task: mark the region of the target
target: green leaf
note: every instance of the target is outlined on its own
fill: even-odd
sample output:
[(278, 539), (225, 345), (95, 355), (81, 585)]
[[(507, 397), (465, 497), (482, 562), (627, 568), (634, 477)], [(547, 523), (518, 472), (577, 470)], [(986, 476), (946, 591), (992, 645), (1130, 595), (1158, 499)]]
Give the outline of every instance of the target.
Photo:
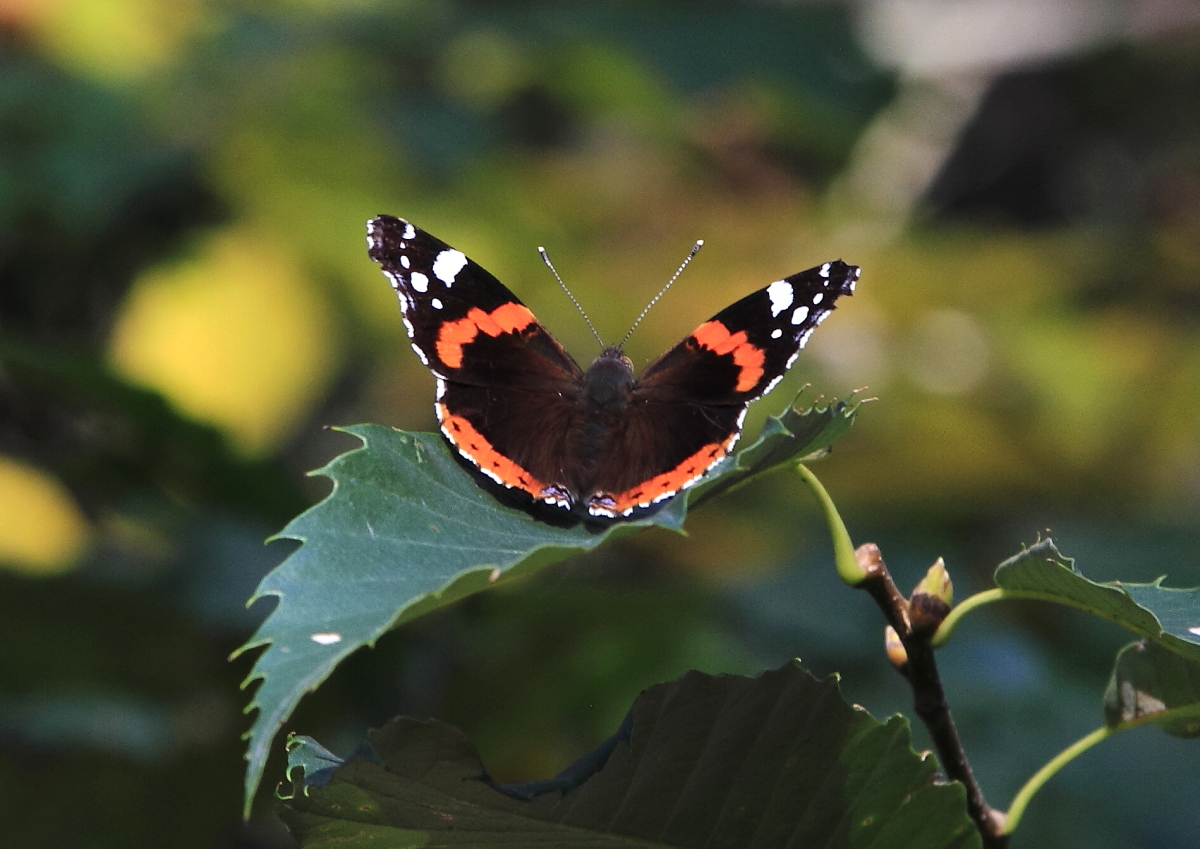
[(652, 517), (616, 523), (602, 529), (589, 525), (554, 526), (498, 502), (464, 470), (438, 434), (400, 432), (373, 424), (343, 428), (363, 441), (363, 446), (339, 456), (318, 472), (334, 480), (333, 493), (291, 522), (278, 536), (301, 541), (303, 545), (264, 578), (250, 602), (273, 595), (280, 601), (256, 633), (236, 654), (265, 645), (245, 683), (262, 681), (247, 709), (259, 711), (249, 734), (245, 805), (247, 812), (261, 778), (272, 738), (306, 692), (315, 689), (346, 656), (361, 647), (373, 645), (388, 629), (479, 590), (530, 573), (606, 542), (654, 525), (680, 530), (690, 500), (705, 498), (785, 462), (826, 450), (850, 425), (858, 404), (848, 400), (786, 413), (769, 421), (758, 441), (716, 467), (704, 481), (673, 500)]
[(779, 417), (768, 417), (759, 438), (751, 445), (744, 448), (686, 493), (686, 504), (690, 507), (704, 502), (739, 485), (751, 477), (790, 462), (820, 459), (828, 454), (833, 443), (844, 435), (852, 425), (860, 402), (849, 399), (803, 409), (791, 406)]
[(1153, 583), (1094, 582), (1083, 576), (1074, 566), (1074, 561), (1061, 555), (1051, 540), (1044, 540), (1001, 564), (995, 574), (996, 583), (1005, 593), (1057, 602), (1089, 612), (1154, 641), (1194, 662), (1200, 662), (1200, 588), (1174, 589), (1161, 586), (1162, 577)]
[(912, 751), (907, 721), (898, 715), (884, 724), (842, 700), (834, 678), (819, 683), (794, 662), (754, 679), (692, 672), (673, 682), (648, 688), (634, 702), (630, 735), (618, 742), (606, 764), (579, 787), (524, 800), (497, 791), (489, 782), (475, 750), (459, 731), (442, 723), (399, 718), (368, 738), (379, 761), (355, 759), (336, 769), (326, 787), (299, 789), (282, 815), (305, 847), (335, 842), (347, 849), (366, 846), (479, 847), (505, 846), (612, 847), (909, 847), (915, 849), (980, 846), (979, 834), (967, 815), (962, 785), (937, 783), (937, 762)]
[(332, 775), (333, 771), (345, 761), (327, 749), (314, 739), (305, 735), (288, 735), (287, 745), (288, 757), (287, 775), (291, 776), (293, 770), (300, 769), (303, 777), (302, 783), (305, 787), (312, 786), (324, 786)]
[(1200, 587), (1181, 589), (1161, 586), (1162, 577), (1151, 583), (1127, 583), (1121, 585), (1127, 594), (1141, 606), (1153, 612), (1163, 631), (1163, 642), (1172, 648), (1200, 660), (1200, 653), (1195, 653), (1194, 648), (1200, 645)]
[(1173, 737), (1200, 738), (1200, 664), (1152, 642), (1138, 641), (1123, 648), (1118, 655), (1104, 698), (1106, 722), (1111, 726), (1148, 717), (1151, 722)]

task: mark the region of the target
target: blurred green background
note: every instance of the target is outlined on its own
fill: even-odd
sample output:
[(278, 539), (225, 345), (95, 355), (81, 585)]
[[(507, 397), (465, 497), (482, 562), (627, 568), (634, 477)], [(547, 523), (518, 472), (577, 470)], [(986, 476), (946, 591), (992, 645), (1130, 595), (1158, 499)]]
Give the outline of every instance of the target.
[[(750, 435), (806, 381), (828, 396), (865, 386), (872, 397), (851, 433), (818, 468), (857, 542), (877, 541), (901, 584), (910, 587), (937, 555), (946, 557), (959, 597), (986, 586), (993, 566), (1048, 530), (1090, 578), (1200, 583), (1200, 13), (1193, 3), (871, 0), (853, 3), (504, 3), (283, 0), (0, 0), (0, 822), (5, 847), (285, 847), (293, 844), (270, 815), (276, 760), (249, 825), (239, 821), (247, 658), (226, 662), (270, 608), (242, 604), (293, 543), (261, 541), (329, 490), (305, 473), (356, 443), (324, 426), (368, 421), (432, 430), (432, 379), (409, 350), (392, 291), (365, 254), (364, 221), (382, 211), (410, 218), (496, 272), (586, 365), (596, 344), (534, 252), (543, 244), (605, 338), (618, 339), (698, 237), (707, 246), (626, 348), (641, 365), (735, 298), (787, 273), (839, 256), (864, 268), (859, 290), (816, 335), (783, 387), (751, 409)], [(639, 689), (692, 668), (752, 674), (797, 655), (818, 674), (840, 671), (846, 695), (880, 716), (908, 708), (906, 688), (883, 660), (878, 612), (836, 581), (814, 505), (793, 476), (779, 474), (704, 508), (686, 538), (650, 533), (409, 625), (349, 661), (287, 724), (345, 754), (390, 715), (436, 716), (464, 727), (498, 779), (545, 778), (610, 733)], [(1122, 632), (1072, 613), (1031, 604), (981, 613), (941, 655), (947, 689), (986, 795), (1001, 809), (1032, 770), (1101, 721), (1100, 696)], [(1200, 847), (1200, 751), (1148, 728), (1118, 738), (1073, 764), (1034, 801), (1014, 847)]]

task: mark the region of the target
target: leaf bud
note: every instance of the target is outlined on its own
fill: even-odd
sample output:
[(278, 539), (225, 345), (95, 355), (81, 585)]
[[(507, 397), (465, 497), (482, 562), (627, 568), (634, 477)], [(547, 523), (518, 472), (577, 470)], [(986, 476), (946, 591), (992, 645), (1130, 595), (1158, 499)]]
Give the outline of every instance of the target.
[(898, 633), (892, 626), (885, 626), (885, 649), (888, 660), (899, 673), (907, 674), (908, 660), (907, 653)]
[(953, 600), (953, 585), (943, 559), (939, 557), (916, 587), (909, 599), (910, 609), (909, 611), (913, 632), (919, 634), (929, 634), (936, 630), (950, 612)]

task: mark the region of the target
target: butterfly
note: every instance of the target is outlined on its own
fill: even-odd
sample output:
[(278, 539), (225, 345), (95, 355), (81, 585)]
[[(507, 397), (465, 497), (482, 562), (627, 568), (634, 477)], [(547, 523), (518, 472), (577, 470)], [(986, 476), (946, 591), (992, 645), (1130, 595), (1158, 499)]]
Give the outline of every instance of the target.
[(368, 256), (379, 263), (399, 298), (404, 323), (416, 354), (436, 378), (435, 409), (442, 434), (462, 457), (493, 481), (565, 516), (601, 521), (643, 516), (696, 482), (729, 453), (740, 434), (748, 404), (771, 390), (784, 375), (817, 325), (827, 317), (839, 298), (853, 293), (860, 270), (837, 259), (775, 281), (723, 309), (637, 374), (619, 345), (605, 347), (585, 371), (507, 287), (463, 253), (403, 219), (381, 214), (367, 224)]

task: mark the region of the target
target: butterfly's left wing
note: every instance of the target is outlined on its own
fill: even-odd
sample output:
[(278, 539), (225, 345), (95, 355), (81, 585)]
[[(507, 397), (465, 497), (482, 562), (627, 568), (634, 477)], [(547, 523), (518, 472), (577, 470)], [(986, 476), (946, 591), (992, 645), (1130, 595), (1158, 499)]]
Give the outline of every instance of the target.
[(590, 509), (595, 516), (618, 517), (662, 501), (693, 484), (728, 453), (739, 436), (747, 405), (776, 386), (818, 324), (826, 318), (840, 297), (852, 294), (859, 275), (859, 268), (834, 260), (774, 282), (725, 308), (648, 366), (637, 380), (626, 428), (609, 447), (612, 473), (599, 482)]
[(550, 379), (577, 379), (581, 373), (576, 363), (517, 297), (495, 277), (464, 254), (407, 221), (383, 214), (368, 222), (368, 255), (380, 265), (400, 300), (404, 322), (415, 352), (436, 377), (461, 384), (505, 388), (520, 383)]
[(449, 245), (403, 219), (382, 214), (368, 223), (368, 253), (380, 265), (400, 300), (404, 322), (415, 352), (437, 378), (436, 411), (442, 432), (462, 456), (500, 485), (526, 492), (535, 498), (558, 500), (555, 484), (565, 451), (562, 421), (568, 420), (583, 373), (572, 358), (511, 291), (485, 269)]

